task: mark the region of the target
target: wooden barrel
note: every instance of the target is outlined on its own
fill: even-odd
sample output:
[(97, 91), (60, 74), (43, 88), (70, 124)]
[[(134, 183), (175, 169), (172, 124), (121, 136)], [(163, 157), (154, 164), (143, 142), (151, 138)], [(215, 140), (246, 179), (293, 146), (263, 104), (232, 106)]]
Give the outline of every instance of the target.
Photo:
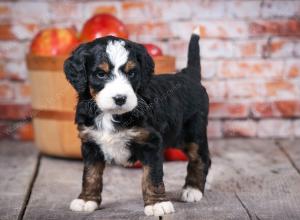
[[(68, 82), (63, 71), (63, 65), (64, 61), (67, 57), (63, 56), (51, 57), (44, 57), (31, 55), (27, 55), (27, 65), (29, 70), (29, 74), (31, 82), (32, 92), (32, 105), (33, 111), (32, 113), (36, 145), (42, 153), (55, 156), (74, 158), (81, 158), (80, 141), (77, 135), (76, 125), (74, 123), (75, 108), (76, 102), (76, 92)], [(155, 70), (156, 74), (161, 74), (165, 72), (175, 72), (175, 58), (170, 56), (161, 56), (154, 58), (154, 61), (156, 66)]]

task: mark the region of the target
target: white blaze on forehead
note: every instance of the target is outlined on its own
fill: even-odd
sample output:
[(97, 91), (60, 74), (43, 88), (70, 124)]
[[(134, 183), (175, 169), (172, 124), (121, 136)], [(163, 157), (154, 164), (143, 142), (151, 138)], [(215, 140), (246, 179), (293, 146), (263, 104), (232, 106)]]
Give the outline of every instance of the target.
[[(113, 77), (112, 77), (106, 82), (104, 87), (96, 96), (96, 102), (97, 104), (103, 112), (108, 112), (116, 114), (122, 114), (129, 111), (133, 110), (137, 105), (137, 98), (135, 93), (130, 82), (127, 78), (125, 74), (124, 75), (120, 69), (120, 67), (128, 61), (128, 57), (129, 53), (125, 47), (125, 42), (121, 40), (117, 40), (113, 41), (109, 41), (106, 48), (106, 52), (111, 63), (113, 64), (114, 68), (112, 72)], [(126, 102), (121, 106), (117, 106), (114, 100), (114, 96), (121, 95), (126, 97)]]
[(106, 53), (107, 53), (111, 62), (115, 67), (115, 69), (123, 65), (127, 62), (129, 53), (125, 48), (125, 42), (120, 40), (121, 41), (109, 41), (106, 49)]

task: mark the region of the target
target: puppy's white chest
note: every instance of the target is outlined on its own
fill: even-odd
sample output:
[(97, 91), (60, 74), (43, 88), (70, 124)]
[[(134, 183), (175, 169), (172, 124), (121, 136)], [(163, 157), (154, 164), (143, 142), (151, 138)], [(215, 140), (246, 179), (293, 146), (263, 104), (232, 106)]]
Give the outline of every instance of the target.
[(104, 155), (106, 161), (110, 163), (113, 162), (117, 164), (126, 165), (128, 164), (128, 160), (131, 155), (128, 145), (132, 138), (138, 134), (133, 129), (128, 129), (120, 131), (115, 131), (112, 123), (110, 120), (106, 121), (107, 120), (104, 116), (101, 120), (101, 126), (99, 125), (97, 130), (89, 130), (89, 133), (94, 141), (98, 144), (102, 151)]
[(130, 152), (128, 148), (128, 144), (130, 140), (130, 139), (126, 133), (128, 132), (120, 132), (112, 133), (105, 131), (98, 131), (99, 133), (96, 139), (104, 155), (106, 161), (109, 162), (114, 162), (118, 164), (126, 165), (130, 156)]

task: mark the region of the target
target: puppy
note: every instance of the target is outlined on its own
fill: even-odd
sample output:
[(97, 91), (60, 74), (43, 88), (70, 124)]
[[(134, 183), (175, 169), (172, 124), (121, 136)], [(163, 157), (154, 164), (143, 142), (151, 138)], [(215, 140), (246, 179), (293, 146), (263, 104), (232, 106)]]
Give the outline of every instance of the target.
[(181, 199), (186, 202), (198, 202), (202, 197), (208, 172), (211, 162), (208, 149), (207, 134), (208, 112), (209, 100), (205, 89), (201, 84), (199, 45), (199, 38), (198, 34), (192, 34), (189, 45), (187, 67), (175, 74), (153, 76), (154, 68), (154, 62), (142, 45), (126, 40), (111, 36), (100, 38), (88, 43), (80, 45), (65, 62), (64, 69), (67, 78), (78, 94), (78, 101), (75, 121), (77, 125), (82, 144), (82, 153), (84, 164), (82, 190), (78, 198), (71, 202), (70, 209), (74, 211), (85, 211), (90, 212), (96, 210), (101, 203), (102, 177), (106, 162), (125, 165), (131, 164), (140, 159), (143, 165), (142, 191), (144, 203), (144, 214), (158, 216), (174, 212), (173, 205), (166, 196), (163, 178), (163, 151), (166, 146), (178, 146), (185, 152), (188, 157), (187, 173)]

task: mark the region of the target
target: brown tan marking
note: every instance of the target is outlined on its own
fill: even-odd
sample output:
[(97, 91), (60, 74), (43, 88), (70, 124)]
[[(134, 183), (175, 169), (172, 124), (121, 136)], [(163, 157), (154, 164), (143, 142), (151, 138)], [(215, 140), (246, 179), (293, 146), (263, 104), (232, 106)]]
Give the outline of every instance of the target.
[(186, 145), (186, 150), (189, 160), (187, 168), (187, 176), (186, 176), (184, 188), (188, 186), (200, 189), (203, 193), (204, 192), (205, 178), (204, 170), (205, 166), (198, 154), (199, 145), (195, 143), (190, 143)]
[(95, 97), (97, 93), (94, 89), (90, 87), (90, 89), (89, 87), (90, 93), (92, 97), (92, 98), (96, 98)]
[(149, 138), (150, 132), (147, 130), (143, 128), (136, 128), (135, 131), (139, 133), (138, 134), (134, 139), (135, 142), (139, 144), (143, 144), (143, 143), (147, 142), (148, 138)]
[(187, 155), (189, 159), (189, 160), (194, 161), (198, 159), (198, 152), (199, 146), (195, 143), (190, 143), (186, 145), (187, 150), (186, 148)]
[(87, 201), (94, 201), (98, 203), (98, 206), (101, 202), (101, 194), (103, 186), (102, 180), (103, 172), (103, 171), (105, 167), (105, 163), (99, 161), (94, 164), (90, 165), (85, 165), (83, 175), (82, 191), (80, 195), (79, 194), (79, 198), (84, 200)]
[(104, 72), (109, 73), (109, 64), (107, 62), (104, 62), (100, 63), (98, 67), (104, 71)]
[(144, 166), (143, 167), (142, 187), (142, 188), (144, 203), (145, 206), (150, 205), (152, 205), (158, 202), (167, 201), (165, 193), (165, 189), (164, 184), (163, 182), (156, 186), (153, 184), (150, 178), (150, 169), (152, 169), (148, 166), (146, 165)]
[(136, 66), (135, 62), (134, 62), (130, 60), (126, 63), (125, 68), (126, 69), (124, 69), (127, 74), (130, 70), (131, 70)]

